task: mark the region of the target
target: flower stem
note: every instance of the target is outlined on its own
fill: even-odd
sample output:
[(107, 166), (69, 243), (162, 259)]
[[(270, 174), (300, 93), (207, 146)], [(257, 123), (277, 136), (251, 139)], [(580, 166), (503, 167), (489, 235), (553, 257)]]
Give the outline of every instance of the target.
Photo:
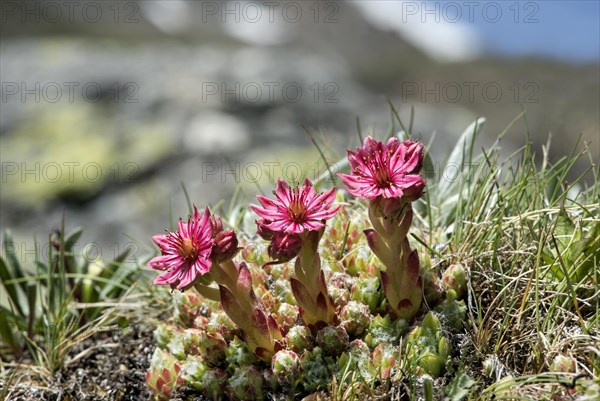
[(218, 288), (211, 287), (200, 283), (196, 283), (195, 285), (194, 283), (194, 288), (199, 294), (205, 298), (213, 301), (220, 302), (221, 298), (220, 296), (220, 292)]
[(301, 310), (300, 315), (303, 321), (307, 326), (315, 328), (334, 323), (335, 317), (335, 308), (331, 297), (328, 292), (324, 279), (324, 274), (321, 268), (321, 262), (318, 250), (318, 244), (323, 233), (314, 231), (309, 233), (303, 245), (295, 264), (295, 269), (296, 277), (291, 279), (292, 291)]
[(395, 215), (386, 214), (380, 203), (372, 202), (369, 209), (369, 218), (374, 229), (365, 231), (371, 249), (385, 266), (386, 270), (380, 272), (381, 281), (389, 306), (391, 314), (396, 318), (401, 318), (409, 320), (418, 312), (422, 301), (422, 280), (420, 276), (418, 255), (410, 247), (407, 236), (412, 221), (413, 213), (410, 203), (403, 204)]

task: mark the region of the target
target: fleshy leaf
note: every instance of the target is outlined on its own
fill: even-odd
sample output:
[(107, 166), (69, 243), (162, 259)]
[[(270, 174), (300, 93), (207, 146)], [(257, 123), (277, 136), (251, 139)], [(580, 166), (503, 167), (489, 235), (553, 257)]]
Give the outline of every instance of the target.
[(227, 288), (223, 286), (219, 286), (221, 297), (221, 302), (224, 310), (229, 317), (238, 325), (242, 327), (248, 326), (246, 323), (248, 319), (244, 314), (240, 306), (237, 302), (234, 296)]

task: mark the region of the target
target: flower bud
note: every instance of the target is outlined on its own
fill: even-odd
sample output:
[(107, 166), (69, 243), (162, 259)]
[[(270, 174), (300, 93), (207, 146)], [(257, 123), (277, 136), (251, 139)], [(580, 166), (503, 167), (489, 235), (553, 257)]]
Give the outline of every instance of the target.
[(348, 348), (349, 344), (349, 338), (348, 334), (344, 328), (339, 326), (326, 326), (317, 333), (316, 340), (317, 344), (322, 348), (325, 355), (334, 356), (338, 356)]
[(222, 230), (223, 232), (223, 224), (221, 219), (212, 214), (210, 214), (210, 218), (212, 229), (212, 237), (215, 238)]
[(403, 191), (403, 199), (408, 202), (413, 202), (417, 200), (422, 196), (426, 183), (425, 179), (421, 179), (421, 180), (415, 183), (408, 188)]
[(368, 306), (358, 302), (351, 301), (343, 307), (341, 311), (340, 316), (342, 323), (348, 334), (349, 334), (355, 337), (361, 336), (369, 325), (371, 317)]
[(406, 199), (402, 197), (387, 198), (380, 196), (371, 201), (370, 205), (376, 217), (396, 217), (400, 212), (406, 204)]
[(270, 241), (276, 233), (276, 232), (268, 228), (267, 225), (271, 223), (270, 221), (263, 219), (261, 219), (256, 221), (257, 227), (257, 234), (262, 238), (268, 241)]
[(216, 263), (220, 263), (231, 260), (238, 252), (238, 240), (236, 235), (234, 231), (230, 230), (231, 231), (222, 231), (216, 235), (213, 239), (214, 243), (211, 254), (211, 260)]
[(269, 256), (275, 260), (284, 262), (292, 259), (298, 255), (302, 247), (304, 240), (302, 236), (297, 234), (282, 233), (278, 233), (273, 236), (268, 249)]
[(409, 139), (403, 142), (404, 145), (408, 147), (407, 156), (405, 157), (410, 158), (414, 153), (418, 154), (417, 163), (412, 173), (417, 173), (421, 171), (424, 161), (424, 148), (423, 143), (417, 141), (413, 141)]

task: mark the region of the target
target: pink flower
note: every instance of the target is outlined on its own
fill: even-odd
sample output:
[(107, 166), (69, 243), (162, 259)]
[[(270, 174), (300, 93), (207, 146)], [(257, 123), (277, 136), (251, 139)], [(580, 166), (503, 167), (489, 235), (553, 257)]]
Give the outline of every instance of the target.
[(307, 231), (319, 230), (325, 226), (324, 221), (331, 218), (336, 214), (340, 207), (331, 208), (335, 198), (335, 188), (325, 193), (319, 194), (315, 191), (310, 180), (306, 179), (302, 188), (292, 189), (283, 179), (278, 179), (276, 191), (273, 192), (276, 198), (271, 199), (257, 194), (257, 198), (263, 207), (251, 206), (252, 210), (264, 219), (257, 222), (260, 231), (265, 233), (272, 232), (280, 232), (301, 234)]
[(401, 142), (395, 137), (389, 139), (387, 143), (376, 141), (369, 136), (365, 140), (362, 148), (357, 148), (356, 152), (348, 151), (348, 157), (351, 167), (351, 175), (338, 173), (339, 178), (346, 184), (349, 193), (357, 197), (371, 200), (378, 197), (389, 198), (398, 198), (403, 197), (410, 201), (416, 200), (422, 193), (425, 183), (419, 172), (422, 166), (424, 153), (422, 144), (409, 140)]
[(166, 271), (155, 278), (154, 284), (161, 285), (169, 285), (173, 289), (184, 289), (192, 284), (196, 278), (209, 272), (212, 266), (211, 255), (213, 248), (213, 228), (210, 213), (207, 208), (205, 213), (200, 213), (194, 206), (194, 215), (186, 222), (182, 221), (178, 222), (178, 230), (164, 235), (155, 235), (152, 240), (159, 246), (162, 254), (150, 260), (148, 264), (151, 268)]

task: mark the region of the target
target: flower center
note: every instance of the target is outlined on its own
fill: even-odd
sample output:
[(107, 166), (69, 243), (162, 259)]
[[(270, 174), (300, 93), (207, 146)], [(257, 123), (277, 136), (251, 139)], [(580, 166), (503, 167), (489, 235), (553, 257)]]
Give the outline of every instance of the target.
[[(363, 158), (364, 163), (370, 172), (371, 176), (379, 188), (388, 188), (393, 186), (392, 175), (389, 166), (389, 160), (392, 154), (392, 150), (387, 150), (384, 152), (380, 150), (372, 152), (369, 156)], [(356, 172), (360, 172), (361, 168), (356, 168)]]
[(375, 162), (374, 167), (373, 176), (377, 184), (381, 188), (387, 188), (392, 186), (392, 182), (390, 172), (386, 164), (381, 162)]
[(179, 253), (182, 257), (186, 258), (190, 258), (192, 259), (197, 257), (197, 250), (191, 238), (184, 238), (181, 243), (180, 247), (179, 248)]
[(307, 212), (305, 205), (298, 199), (294, 199), (290, 204), (288, 209), (289, 211), (290, 217), (293, 221), (298, 223), (304, 221), (306, 216)]

